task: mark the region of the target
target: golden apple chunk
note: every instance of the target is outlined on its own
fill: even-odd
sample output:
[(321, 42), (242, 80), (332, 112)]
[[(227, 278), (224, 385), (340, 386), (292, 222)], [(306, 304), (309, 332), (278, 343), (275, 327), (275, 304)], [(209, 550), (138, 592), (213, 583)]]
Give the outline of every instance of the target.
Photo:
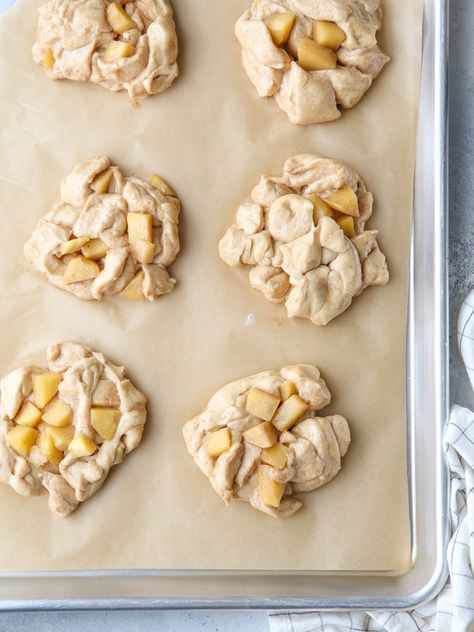
[(322, 46), (312, 39), (308, 38), (303, 38), (298, 45), (297, 53), (299, 65), (305, 70), (310, 71), (331, 69), (335, 69), (337, 65), (337, 57), (333, 50)]
[(127, 216), (128, 233), (129, 241), (131, 244), (139, 240), (142, 240), (152, 242), (152, 215), (145, 213), (128, 213)]
[(128, 30), (137, 28), (136, 24), (130, 17), (119, 2), (112, 2), (107, 8), (106, 12), (108, 21), (113, 30), (117, 33), (121, 34)]
[(246, 410), (252, 415), (262, 419), (265, 421), (271, 421), (280, 403), (280, 397), (273, 395), (254, 387), (249, 391), (246, 404)]
[(308, 403), (302, 399), (299, 395), (292, 395), (289, 399), (284, 402), (280, 407), (272, 420), (273, 425), (281, 432), (285, 431), (292, 427), (301, 416), (306, 412), (309, 407)]
[(270, 476), (266, 467), (259, 466), (258, 475), (259, 493), (263, 503), (268, 506), (278, 508), (285, 490), (285, 485), (276, 481)]
[(132, 280), (125, 288), (120, 294), (120, 296), (129, 300), (145, 300), (142, 288), (144, 277), (144, 271), (139, 271)]
[(42, 413), (33, 403), (29, 401), (25, 401), (22, 407), (19, 412), (15, 418), (15, 422), (19, 425), (23, 426), (36, 427), (41, 421)]
[(41, 431), (44, 432), (50, 436), (52, 440), (55, 447), (59, 450), (63, 452), (67, 450), (69, 445), (74, 438), (75, 430), (74, 426), (72, 425), (61, 427), (50, 426), (44, 423), (44, 427), (41, 428)]
[(230, 433), (227, 427), (219, 430), (210, 432), (205, 436), (203, 443), (205, 449), (208, 455), (214, 458), (218, 457), (231, 447), (232, 443)]
[(61, 377), (59, 374), (52, 372), (46, 372), (34, 375), (33, 376), (32, 380), (33, 390), (33, 399), (36, 406), (41, 409), (55, 396), (58, 391), (58, 388), (61, 381)]
[(136, 48), (128, 42), (118, 41), (112, 41), (104, 51), (104, 61), (114, 61), (121, 58), (132, 57), (136, 52)]
[(335, 22), (318, 20), (313, 25), (312, 33), (313, 39), (321, 45), (336, 51), (346, 39), (346, 34)]
[(6, 439), (9, 446), (16, 452), (22, 456), (27, 457), (33, 445), (35, 445), (38, 435), (38, 431), (34, 428), (26, 426), (16, 426), (6, 434)]
[(280, 397), (283, 402), (287, 400), (291, 395), (298, 394), (298, 391), (295, 384), (292, 382), (287, 380), (279, 387)]
[(277, 431), (271, 422), (265, 421), (251, 428), (243, 433), (244, 437), (248, 442), (261, 448), (268, 448), (275, 444), (278, 440)]
[[(112, 178), (113, 173), (111, 169), (109, 168), (97, 175), (92, 182), (90, 186), (92, 190), (99, 194), (103, 194), (107, 192)], [(117, 41), (112, 43), (118, 43)]]
[(73, 412), (69, 405), (62, 400), (58, 399), (49, 405), (43, 414), (43, 420), (51, 426), (62, 427), (70, 425), (72, 420)]
[(115, 435), (119, 421), (120, 421), (121, 413), (119, 409), (102, 407), (100, 408), (91, 408), (91, 425), (104, 440), (111, 440)]
[(61, 255), (72, 254), (79, 251), (90, 239), (87, 237), (80, 237), (78, 238), (74, 238), (62, 243), (59, 250)]
[(281, 46), (285, 44), (289, 37), (295, 21), (295, 14), (289, 13), (276, 13), (266, 18), (265, 22), (274, 42), (276, 46)]
[(349, 185), (345, 185), (330, 195), (324, 198), (324, 201), (333, 209), (344, 214), (359, 218), (358, 200), (356, 194)]
[(95, 261), (102, 259), (106, 255), (107, 251), (107, 246), (102, 240), (98, 238), (94, 238), (84, 245), (82, 249), (82, 253), (85, 258), (90, 260)]
[(62, 277), (62, 281), (66, 284), (80, 282), (96, 278), (100, 274), (100, 269), (96, 262), (83, 258), (85, 257), (79, 255), (70, 260)]
[(79, 458), (92, 455), (96, 450), (97, 446), (93, 440), (88, 437), (84, 435), (80, 435), (72, 440), (69, 445), (68, 450), (75, 456)]
[(150, 185), (154, 188), (158, 190), (165, 195), (172, 196), (176, 197), (176, 194), (173, 188), (165, 181), (161, 177), (157, 175), (151, 175), (148, 180)]
[(355, 232), (354, 221), (353, 217), (346, 215), (341, 215), (335, 220), (342, 229), (344, 233), (347, 237), (351, 238), (355, 236)]
[(55, 447), (52, 437), (46, 432), (40, 432), (38, 436), (36, 444), (39, 449), (41, 453), (50, 463), (55, 464), (59, 464), (62, 460), (64, 458), (64, 454), (59, 450)]
[(334, 216), (334, 212), (332, 208), (320, 197), (316, 194), (311, 194), (307, 196), (313, 204), (313, 219), (315, 226), (316, 226), (321, 218), (325, 216), (332, 217)]
[(54, 55), (51, 49), (48, 49), (44, 52), (43, 57), (43, 65), (46, 71), (50, 70), (54, 67), (55, 61)]
[(152, 242), (139, 239), (131, 244), (131, 248), (133, 256), (140, 262), (146, 264), (152, 263), (154, 257), (155, 249), (155, 244)]
[(109, 380), (99, 380), (95, 389), (92, 394), (92, 406), (118, 407), (120, 404), (120, 398), (115, 384)]
[(281, 443), (275, 443), (274, 445), (264, 450), (263, 451), (261, 457), (262, 461), (267, 464), (277, 468), (278, 469), (283, 469), (287, 463), (287, 459), (289, 448)]

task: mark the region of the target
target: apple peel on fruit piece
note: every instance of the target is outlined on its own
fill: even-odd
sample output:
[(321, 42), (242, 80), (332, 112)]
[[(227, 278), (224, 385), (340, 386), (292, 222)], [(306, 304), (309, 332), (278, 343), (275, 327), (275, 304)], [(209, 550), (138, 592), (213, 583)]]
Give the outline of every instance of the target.
[[(277, 518), (289, 517), (300, 509), (303, 502), (293, 494), (312, 491), (332, 480), (340, 470), (342, 457), (346, 454), (350, 443), (350, 431), (346, 418), (337, 414), (324, 417), (315, 414), (330, 403), (331, 395), (317, 368), (313, 365), (301, 364), (283, 367), (280, 371), (266, 371), (229, 383), (214, 394), (204, 411), (186, 423), (182, 430), (187, 449), (198, 467), (209, 479), (214, 490), (227, 504), (233, 500), (244, 500), (256, 509)], [(292, 393), (284, 402), (281, 397), (288, 392)], [(299, 405), (287, 404), (297, 398)], [(272, 414), (271, 421), (264, 420)]]
[(115, 366), (102, 354), (80, 344), (65, 342), (48, 346), (46, 351), (48, 367), (28, 366), (15, 369), (0, 381), (0, 480), (22, 496), (49, 494), (49, 510), (55, 515), (65, 517), (98, 491), (104, 483), (112, 466), (120, 464), (126, 456), (140, 444), (147, 415), (146, 398), (125, 375), (124, 367)]

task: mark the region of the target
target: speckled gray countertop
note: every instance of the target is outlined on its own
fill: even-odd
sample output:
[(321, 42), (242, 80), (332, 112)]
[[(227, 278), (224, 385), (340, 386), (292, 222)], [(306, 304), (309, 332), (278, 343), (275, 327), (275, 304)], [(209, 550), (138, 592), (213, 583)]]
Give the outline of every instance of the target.
[(474, 25), (474, 4), (469, 0), (451, 0), (450, 5), (450, 51), (449, 74), (449, 165), (449, 218), (450, 224), (449, 247), (451, 339), (450, 375), (451, 383), (451, 401), (470, 408), (474, 408), (474, 394), (471, 388), (456, 345), (456, 325), (457, 315), (464, 296), (474, 285), (474, 89), (474, 68), (472, 64), (474, 53), (474, 41), (471, 36)]
[[(474, 2), (470, 0), (450, 0), (450, 62), (449, 66), (450, 148), (450, 209), (449, 264), (450, 270), (451, 360), (451, 398), (454, 402), (474, 409), (474, 396), (456, 346), (456, 324), (457, 314), (463, 298), (474, 284), (474, 66), (471, 61), (474, 57)], [(118, 611), (114, 612), (70, 613), (0, 613), (0, 632), (54, 632), (59, 631), (76, 632), (146, 632), (156, 631), (177, 632), (234, 632), (240, 630), (244, 632), (261, 632), (269, 630), (266, 615), (261, 612), (193, 612), (189, 611), (163, 612)], [(14, 1), (0, 0), (0, 12)]]

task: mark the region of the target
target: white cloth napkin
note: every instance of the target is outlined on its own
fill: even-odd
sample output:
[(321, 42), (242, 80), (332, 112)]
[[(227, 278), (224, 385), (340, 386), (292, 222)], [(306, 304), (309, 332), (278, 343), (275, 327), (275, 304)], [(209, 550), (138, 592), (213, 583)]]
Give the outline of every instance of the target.
[[(474, 632), (474, 412), (454, 404), (444, 436), (444, 448), (450, 471), (450, 503), (452, 536), (448, 546), (447, 556), (450, 574), (449, 580), (437, 598), (423, 607), (407, 612), (389, 612), (385, 611), (364, 613), (354, 612), (327, 613), (323, 612), (269, 613), (270, 632), (366, 632), (375, 631), (398, 632)], [(471, 383), (474, 389), (474, 289), (466, 298), (461, 309), (458, 322), (458, 343)]]

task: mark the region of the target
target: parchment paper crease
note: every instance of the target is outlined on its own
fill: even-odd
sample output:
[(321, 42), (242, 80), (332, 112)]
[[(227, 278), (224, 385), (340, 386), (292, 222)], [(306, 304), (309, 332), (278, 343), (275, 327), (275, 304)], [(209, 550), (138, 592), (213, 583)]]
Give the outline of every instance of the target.
[[(66, 521), (50, 517), (45, 498), (22, 498), (5, 486), (0, 487), (0, 569), (183, 568), (403, 571), (408, 568), (410, 552), (405, 449), (405, 340), (409, 247), (423, 0), (385, 0), (382, 46), (393, 58), (363, 100), (337, 122), (317, 127), (293, 127), (274, 102), (259, 99), (244, 73), (232, 28), (248, 0), (174, 0), (180, 43), (180, 77), (168, 92), (149, 99), (138, 109), (132, 109), (125, 94), (114, 94), (87, 84), (50, 81), (30, 57), (40, 0), (20, 0), (0, 21), (0, 216), (0, 374), (31, 358), (39, 360), (49, 342), (66, 339), (84, 342), (124, 364), (133, 380), (149, 396), (149, 419), (142, 445), (114, 471), (102, 490)], [(375, 213), (368, 227), (380, 229), (380, 246), (387, 256), (392, 278), (388, 287), (367, 289), (343, 315), (322, 329), (304, 321), (287, 321), (283, 306), (273, 306), (249, 286), (245, 270), (230, 270), (218, 257), (216, 244), (260, 174), (280, 174), (285, 158), (307, 150), (346, 161), (359, 171), (375, 198)], [(330, 410), (347, 416), (354, 438), (341, 472), (332, 483), (304, 497), (305, 508), (290, 520), (277, 521), (237, 502), (227, 509), (187, 454), (181, 436), (182, 424), (203, 409), (209, 397), (224, 383), (258, 371), (298, 362), (316, 363), (334, 395)], [(58, 183), (76, 162), (107, 153), (125, 172), (145, 176), (156, 170), (176, 189), (183, 206), (181, 230), (183, 250), (171, 272), (178, 280), (177, 290), (153, 304), (135, 304), (122, 300), (100, 304), (86, 303), (47, 285), (45, 280), (28, 269), (21, 248), (38, 220), (58, 198)]]

